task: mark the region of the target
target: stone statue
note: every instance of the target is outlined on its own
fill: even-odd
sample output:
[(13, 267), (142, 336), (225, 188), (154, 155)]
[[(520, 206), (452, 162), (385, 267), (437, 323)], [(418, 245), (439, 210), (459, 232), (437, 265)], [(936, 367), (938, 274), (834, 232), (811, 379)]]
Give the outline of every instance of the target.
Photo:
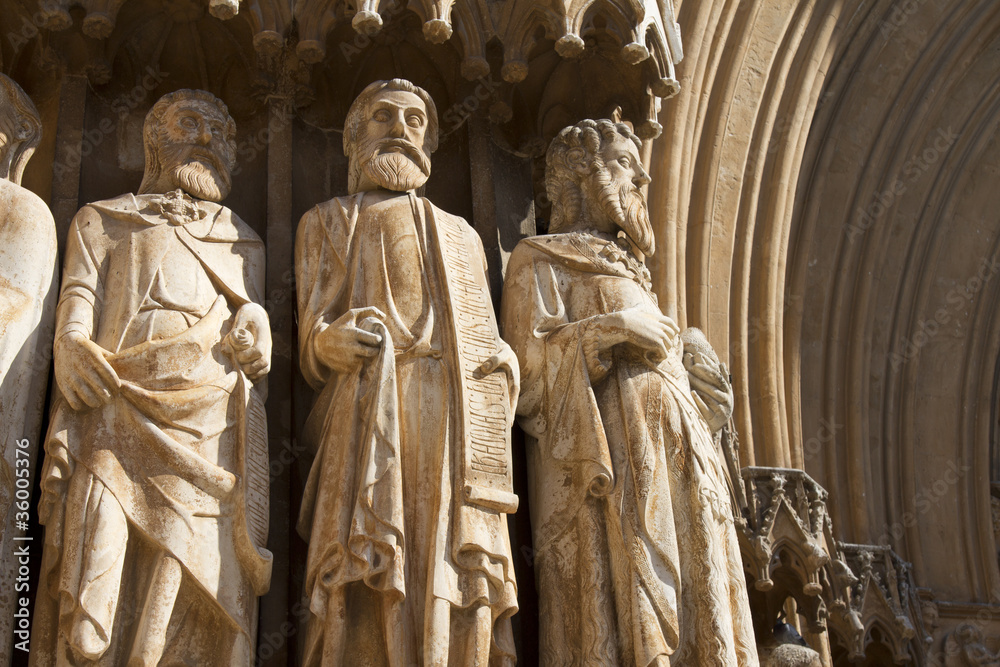
[(528, 444), (535, 568), (540, 598), (541, 665), (668, 665), (690, 667), (758, 665), (754, 635), (724, 468), (712, 434), (728, 421), (734, 403), (728, 381), (703, 346), (704, 337), (685, 332), (686, 346), (676, 325), (659, 309), (643, 259), (654, 252), (654, 237), (641, 187), (650, 181), (639, 157), (640, 140), (622, 123), (586, 120), (563, 130), (553, 141), (547, 153), (546, 189), (553, 206), (549, 234), (521, 240), (509, 260), (501, 317), (503, 336), (514, 347), (523, 370), (523, 388), (518, 409), (519, 423), (535, 441)]
[(47, 530), (31, 645), (31, 665), (251, 665), (256, 630), (257, 598), (268, 590), (272, 558), (267, 549), (267, 445), (262, 382), (270, 367), (271, 339), (267, 314), (260, 304), (264, 286), (264, 246), (250, 227), (218, 202), (228, 195), (235, 158), (235, 125), (222, 101), (203, 91), (181, 90), (162, 97), (147, 114), (143, 130), (146, 169), (138, 195), (129, 194), (83, 207), (70, 227), (53, 345), (57, 389), (47, 440), (39, 515)]
[(509, 617), (516, 612), (516, 587), (505, 515), (518, 507), (511, 485), (510, 435), (518, 387), (517, 359), (498, 334), (486, 277), (486, 259), (478, 236), (463, 219), (450, 215), (414, 193), (430, 175), (430, 155), (437, 146), (437, 113), (430, 95), (406, 80), (371, 83), (352, 104), (345, 122), (344, 149), (349, 159), (349, 195), (320, 204), (302, 218), (295, 243), (301, 366), (306, 380), (321, 393), (306, 426), (306, 441), (317, 450), (303, 498), (298, 530), (309, 543), (304, 595), (310, 610), (305, 636), (304, 665), (503, 665), (515, 662)]
[[(0, 558), (0, 589), (9, 592), (0, 598), (0, 664), (8, 664), (11, 653), (11, 625), (24, 587), (17, 588), (17, 558), (12, 557), (16, 548), (12, 537), (23, 534), (28, 522), (43, 409), (48, 380), (56, 289), (57, 240), (53, 218), (43, 200), (20, 185), (24, 169), (41, 137), (41, 120), (30, 99), (13, 80), (0, 73), (0, 453), (0, 511), (3, 521), (0, 531), (0, 548), (5, 557)], [(21, 640), (27, 640), (27, 633), (22, 631)]]

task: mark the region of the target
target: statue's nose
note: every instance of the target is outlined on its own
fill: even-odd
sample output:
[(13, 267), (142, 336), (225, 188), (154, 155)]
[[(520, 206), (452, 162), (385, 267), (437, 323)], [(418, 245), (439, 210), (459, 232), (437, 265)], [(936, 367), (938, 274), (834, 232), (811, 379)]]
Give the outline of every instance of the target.
[(639, 172), (633, 181), (637, 187), (642, 187), (649, 184), (651, 182), (651, 178), (644, 168), (640, 165), (638, 165), (638, 170)]
[(404, 138), (406, 126), (402, 113), (395, 115), (392, 121), (390, 129), (390, 135), (394, 138)]
[(212, 134), (211, 130), (207, 124), (202, 124), (199, 128), (197, 140), (201, 145), (207, 145), (211, 143), (212, 138)]

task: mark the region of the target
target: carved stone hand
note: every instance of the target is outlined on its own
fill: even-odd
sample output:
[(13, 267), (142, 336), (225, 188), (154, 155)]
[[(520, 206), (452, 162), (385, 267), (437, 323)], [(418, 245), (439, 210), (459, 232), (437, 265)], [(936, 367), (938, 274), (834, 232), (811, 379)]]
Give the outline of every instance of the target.
[(348, 372), (357, 369), (364, 359), (376, 356), (382, 343), (382, 336), (360, 329), (357, 323), (367, 317), (375, 317), (384, 321), (386, 316), (380, 309), (372, 307), (350, 309), (316, 336), (316, 353), (321, 361), (335, 371)]
[(670, 317), (663, 315), (655, 315), (636, 309), (627, 309), (600, 316), (595, 328), (598, 332), (598, 347), (603, 350), (621, 343), (626, 343), (645, 353), (655, 364), (666, 358), (669, 350), (678, 344), (679, 328)]
[(79, 332), (71, 331), (57, 339), (54, 345), (54, 360), (56, 381), (67, 401), (74, 410), (80, 411), (86, 408), (96, 408), (109, 402), (120, 388), (121, 384), (116, 372), (107, 361), (108, 352)]
[(724, 364), (717, 365), (705, 360), (698, 361), (696, 357), (685, 355), (684, 359), (694, 400), (713, 433), (718, 432), (728, 421), (734, 409), (734, 396), (732, 388), (726, 377), (728, 373)]
[[(272, 342), (268, 315), (263, 307), (255, 303), (249, 303), (244, 305), (237, 311), (231, 331), (226, 340), (233, 350), (236, 360), (245, 374), (250, 380), (255, 382), (264, 377), (270, 371)], [(241, 331), (250, 332), (249, 340), (241, 344), (234, 336)]]
[(500, 370), (506, 374), (508, 382), (510, 406), (512, 414), (516, 409), (517, 401), (520, 389), (520, 373), (519, 364), (515, 351), (505, 342), (500, 349), (491, 357), (481, 364), (477, 371), (485, 376)]

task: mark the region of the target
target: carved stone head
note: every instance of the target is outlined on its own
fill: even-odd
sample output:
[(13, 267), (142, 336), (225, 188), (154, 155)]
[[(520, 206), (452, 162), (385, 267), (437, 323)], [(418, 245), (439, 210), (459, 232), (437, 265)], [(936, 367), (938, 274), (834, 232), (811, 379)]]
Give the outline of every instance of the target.
[(31, 100), (14, 80), (0, 73), (0, 178), (5, 178), (16, 184), (20, 184), (24, 169), (40, 140), (42, 132), (42, 124), (38, 113)]
[(205, 91), (184, 89), (163, 96), (146, 115), (143, 131), (145, 158), (145, 171), (139, 194), (164, 193), (179, 188), (196, 198), (217, 202), (223, 200), (231, 190), (231, 171), (235, 165), (236, 151), (236, 127), (225, 104), (215, 96)]
[(349, 174), (348, 189), (351, 194), (362, 191), (381, 189), (402, 192), (411, 191), (423, 185), (430, 175), (430, 155), (438, 146), (438, 122), (435, 104), (426, 91), (403, 79), (394, 79), (389, 81), (376, 81), (365, 88), (353, 103), (346, 116), (344, 134), (344, 151), (349, 160)]
[(552, 140), (546, 156), (546, 190), (553, 207), (549, 230), (553, 233), (589, 229), (610, 232), (624, 231), (631, 243), (644, 255), (654, 254), (655, 243), (646, 203), (640, 188), (651, 181), (642, 165), (639, 153), (641, 141), (626, 125), (608, 120), (591, 120), (587, 119), (564, 129)]

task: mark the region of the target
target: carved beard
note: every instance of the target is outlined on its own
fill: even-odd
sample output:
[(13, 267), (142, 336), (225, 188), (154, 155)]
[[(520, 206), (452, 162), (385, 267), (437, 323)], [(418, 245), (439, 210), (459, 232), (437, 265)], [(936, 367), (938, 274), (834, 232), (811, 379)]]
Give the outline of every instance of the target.
[(213, 167), (208, 166), (196, 161), (192, 161), (175, 167), (172, 173), (176, 185), (195, 198), (215, 202), (221, 201), (229, 192), (230, 186)]
[[(408, 141), (401, 139), (381, 139), (364, 148), (370, 157), (362, 163), (361, 169), (367, 178), (381, 187), (393, 191), (402, 192), (414, 190), (426, 183), (430, 174), (430, 159), (420, 148)], [(400, 152), (392, 152), (391, 148), (399, 148)]]
[(655, 249), (655, 240), (646, 202), (640, 190), (627, 180), (617, 181), (612, 179), (608, 170), (602, 165), (598, 165), (593, 175), (597, 185), (597, 199), (603, 212), (623, 230), (633, 244), (646, 256), (651, 256)]
[(228, 171), (220, 166), (217, 159), (213, 154), (196, 152), (185, 146), (170, 146), (163, 157), (165, 163), (177, 165), (170, 172), (174, 185), (181, 188), (190, 195), (199, 199), (220, 203), (229, 193), (231, 188), (231, 179)]

